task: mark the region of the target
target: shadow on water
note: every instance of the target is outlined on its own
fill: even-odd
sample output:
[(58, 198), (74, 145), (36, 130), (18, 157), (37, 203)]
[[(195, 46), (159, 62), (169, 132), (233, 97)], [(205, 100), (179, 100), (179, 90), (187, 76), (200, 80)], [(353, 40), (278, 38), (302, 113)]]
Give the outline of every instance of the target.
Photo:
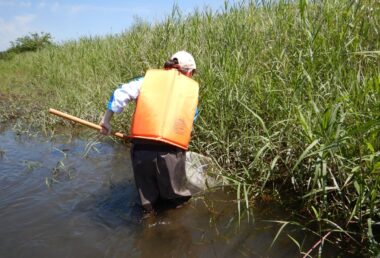
[(114, 229), (127, 224), (128, 226), (140, 224), (142, 214), (139, 206), (137, 193), (134, 185), (128, 182), (123, 182), (115, 184), (111, 183), (108, 190), (98, 193), (94, 196), (83, 201), (79, 205), (78, 210), (91, 210), (90, 217), (93, 220), (98, 223), (102, 223), (108, 227)]

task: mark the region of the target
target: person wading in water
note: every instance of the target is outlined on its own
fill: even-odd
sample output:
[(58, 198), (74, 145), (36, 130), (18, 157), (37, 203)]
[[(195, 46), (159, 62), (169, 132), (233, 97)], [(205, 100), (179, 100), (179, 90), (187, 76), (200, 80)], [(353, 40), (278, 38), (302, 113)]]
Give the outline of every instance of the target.
[(131, 156), (136, 187), (138, 191), (145, 218), (155, 213), (159, 202), (168, 203), (172, 206), (177, 207), (188, 201), (191, 197), (191, 193), (188, 187), (185, 168), (186, 155), (193, 125), (197, 115), (198, 93), (198, 83), (191, 78), (197, 69), (193, 56), (185, 51), (178, 51), (169, 60), (165, 62), (164, 69), (148, 70), (144, 77), (135, 78), (125, 84), (121, 84), (113, 93), (110, 98), (107, 109), (100, 123), (102, 134), (110, 134), (111, 130), (110, 122), (114, 113), (120, 113), (131, 100), (137, 100), (132, 122), (130, 135), (132, 144), (131, 151)]

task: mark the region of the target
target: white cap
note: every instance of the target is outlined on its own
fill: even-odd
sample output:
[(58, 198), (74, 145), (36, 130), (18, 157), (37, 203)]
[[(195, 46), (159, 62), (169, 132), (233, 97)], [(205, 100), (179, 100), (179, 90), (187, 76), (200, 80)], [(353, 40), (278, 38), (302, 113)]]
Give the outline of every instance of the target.
[(185, 51), (178, 51), (180, 52), (176, 52), (171, 58), (171, 60), (176, 59), (178, 60), (178, 64), (184, 69), (190, 69), (195, 70), (196, 68), (195, 60), (191, 54)]

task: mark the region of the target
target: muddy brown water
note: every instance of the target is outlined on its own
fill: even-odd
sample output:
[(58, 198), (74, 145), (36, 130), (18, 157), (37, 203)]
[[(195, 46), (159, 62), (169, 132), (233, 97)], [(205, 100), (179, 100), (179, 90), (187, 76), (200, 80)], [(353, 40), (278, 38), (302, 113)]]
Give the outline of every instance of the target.
[[(25, 133), (18, 133), (10, 127), (4, 127), (0, 133), (0, 257), (188, 257), (301, 257), (298, 247), (284, 234), (280, 236), (271, 249), (270, 246), (280, 226), (263, 220), (283, 217), (283, 211), (270, 206), (259, 210), (253, 210), (249, 220), (245, 217), (239, 221), (234, 194), (224, 189), (202, 193), (195, 197), (185, 206), (179, 209), (163, 210), (154, 218), (142, 221), (137, 195), (130, 166), (129, 151), (128, 147), (107, 139), (94, 140), (94, 135), (86, 131), (74, 137), (67, 133), (60, 133), (53, 136), (29, 135)], [(315, 243), (317, 239), (310, 239), (309, 246)], [(302, 237), (304, 232), (295, 233)]]

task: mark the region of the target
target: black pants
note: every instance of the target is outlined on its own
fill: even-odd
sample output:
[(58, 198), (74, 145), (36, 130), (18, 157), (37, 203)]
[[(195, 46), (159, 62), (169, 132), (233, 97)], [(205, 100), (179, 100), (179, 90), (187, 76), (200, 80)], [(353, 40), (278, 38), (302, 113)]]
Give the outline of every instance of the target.
[(184, 150), (168, 144), (145, 140), (135, 140), (131, 149), (131, 155), (135, 181), (143, 208), (148, 211), (154, 209), (156, 204), (160, 200), (168, 200), (178, 204), (188, 200), (192, 195), (187, 187), (186, 170), (185, 172), (186, 153)]

